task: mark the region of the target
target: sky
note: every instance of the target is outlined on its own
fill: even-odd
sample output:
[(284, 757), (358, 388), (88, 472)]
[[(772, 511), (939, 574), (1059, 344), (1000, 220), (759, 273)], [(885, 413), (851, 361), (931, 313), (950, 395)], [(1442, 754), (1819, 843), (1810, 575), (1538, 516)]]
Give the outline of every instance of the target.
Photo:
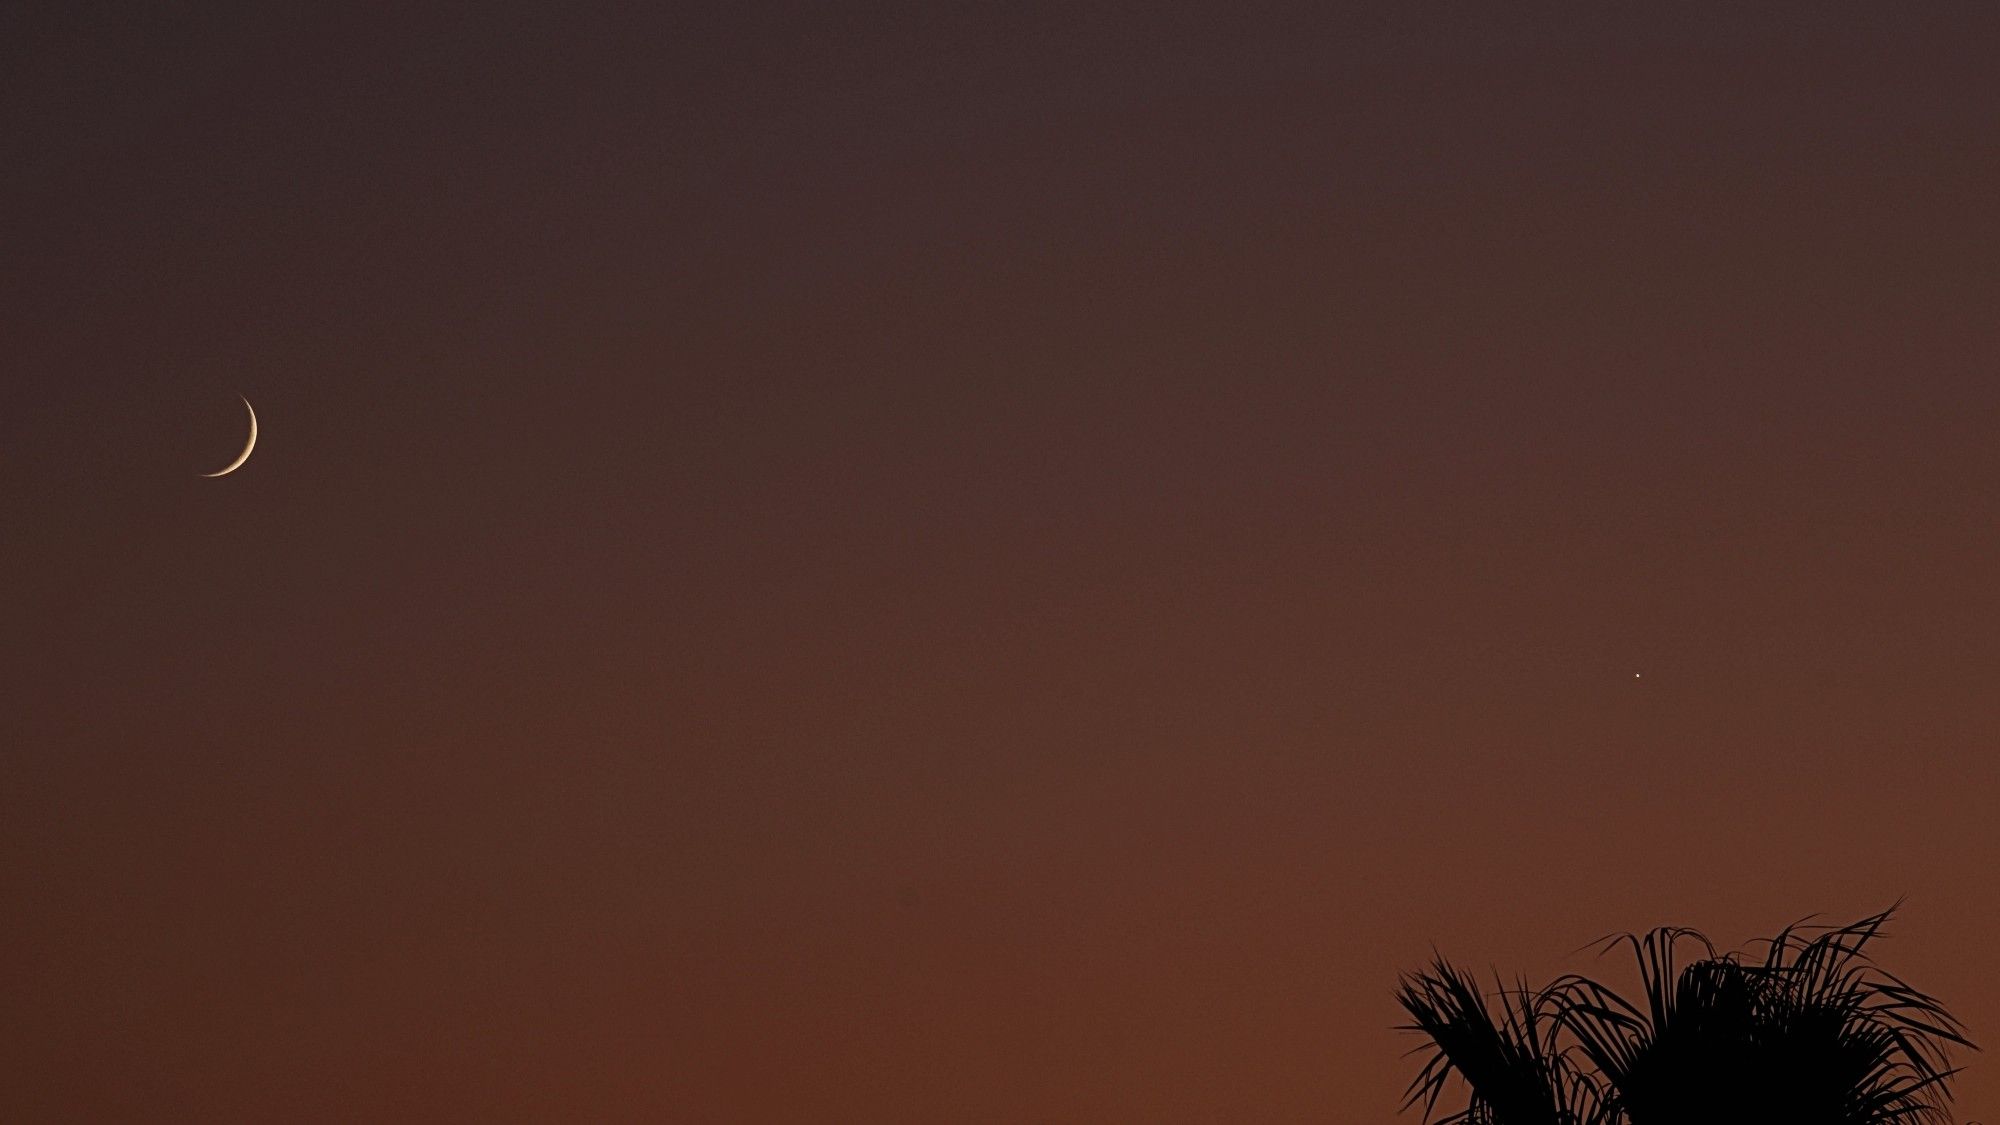
[[(1993, 1037), (2000, 565), (2000, 106), (1993, 11), (1974, 5), (913, 4), (137, 4), (0, 5), (0, 939), (8, 1121), (1390, 1122), (1415, 1065), (1392, 987), (1432, 954), (1533, 977), (1601, 966), (1579, 946), (1672, 921), (1735, 945), (1812, 913), (1843, 921), (1907, 898), (1883, 960)], [(2000, 1118), (2000, 1066), (1970, 1057), (1962, 1115)], [(244, 439), (243, 395), (263, 427), (249, 462), (216, 479)]]

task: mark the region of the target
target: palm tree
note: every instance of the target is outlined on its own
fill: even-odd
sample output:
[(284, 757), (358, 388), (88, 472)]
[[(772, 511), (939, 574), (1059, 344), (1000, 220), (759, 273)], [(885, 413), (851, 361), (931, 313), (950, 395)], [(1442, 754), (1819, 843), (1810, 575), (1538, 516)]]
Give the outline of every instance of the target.
[[(1470, 975), (1439, 958), (1429, 969), (1403, 978), (1397, 998), (1432, 1045), (1430, 1057), (1409, 1088), (1407, 1104), (1423, 1103), (1427, 1120), (1452, 1075), (1471, 1089), (1467, 1109), (1441, 1120), (1469, 1125), (1714, 1125), (1796, 1123), (1804, 1125), (1947, 1125), (1952, 1075), (1947, 1048), (1970, 1045), (1963, 1028), (1937, 1001), (1876, 966), (1866, 952), (1894, 909), (1839, 927), (1791, 926), (1765, 943), (1761, 958), (1719, 953), (1696, 931), (1674, 928), (1607, 939), (1604, 948), (1628, 948), (1636, 959), (1644, 998), (1636, 1005), (1596, 980), (1571, 974), (1538, 991), (1500, 991), (1498, 1018)], [(1690, 945), (1701, 953), (1682, 966), (1680, 953)]]

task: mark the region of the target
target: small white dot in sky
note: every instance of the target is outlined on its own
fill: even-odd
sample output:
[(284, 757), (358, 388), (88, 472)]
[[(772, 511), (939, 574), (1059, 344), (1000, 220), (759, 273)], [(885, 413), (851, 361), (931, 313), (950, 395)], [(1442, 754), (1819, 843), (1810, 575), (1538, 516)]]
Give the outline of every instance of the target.
[(1635, 672), (1633, 678), (1637, 679), (1641, 678), (1641, 674)]

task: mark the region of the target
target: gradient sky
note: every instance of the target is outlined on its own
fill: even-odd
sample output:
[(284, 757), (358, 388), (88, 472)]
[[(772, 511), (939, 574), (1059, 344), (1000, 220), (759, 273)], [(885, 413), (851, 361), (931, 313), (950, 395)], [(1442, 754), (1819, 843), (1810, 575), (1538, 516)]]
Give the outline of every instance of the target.
[[(1846, 919), (1909, 896), (1889, 961), (1995, 1038), (2000, 694), (2000, 103), (1993, 8), (1973, 5), (1298, 5), (260, 4), (0, 3), (0, 892), (7, 1121), (1387, 1122), (1413, 1069), (1390, 989), (1431, 951), (1539, 976), (1592, 963), (1568, 952), (1607, 932), (1679, 921), (1733, 945), (1815, 911)], [(2000, 1064), (1972, 1059), (1963, 1113), (2000, 1119)], [(241, 393), (258, 407), (264, 439), (242, 471), (210, 481), (242, 442)]]

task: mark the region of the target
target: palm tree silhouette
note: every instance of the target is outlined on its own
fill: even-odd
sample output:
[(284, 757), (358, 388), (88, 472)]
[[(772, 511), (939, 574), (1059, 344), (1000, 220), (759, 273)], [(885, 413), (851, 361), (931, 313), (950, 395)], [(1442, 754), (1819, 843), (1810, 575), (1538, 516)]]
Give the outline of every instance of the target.
[[(1801, 1125), (1948, 1125), (1951, 1077), (1950, 1046), (1972, 1047), (1961, 1025), (1937, 1001), (1875, 965), (1865, 951), (1893, 914), (1893, 908), (1841, 927), (1793, 925), (1763, 943), (1762, 957), (1719, 952), (1697, 931), (1672, 927), (1606, 939), (1601, 949), (1628, 948), (1637, 963), (1643, 996), (1636, 1004), (1593, 978), (1570, 974), (1535, 992), (1525, 985), (1486, 996), (1472, 975), (1442, 959), (1402, 979), (1397, 997), (1414, 1022), (1405, 1028), (1429, 1037), (1430, 1055), (1409, 1088), (1405, 1107), (1422, 1102), (1427, 1121), (1454, 1076), (1470, 1090), (1467, 1108), (1439, 1119), (1440, 1125)], [(1680, 952), (1691, 945), (1701, 954), (1682, 965)]]

